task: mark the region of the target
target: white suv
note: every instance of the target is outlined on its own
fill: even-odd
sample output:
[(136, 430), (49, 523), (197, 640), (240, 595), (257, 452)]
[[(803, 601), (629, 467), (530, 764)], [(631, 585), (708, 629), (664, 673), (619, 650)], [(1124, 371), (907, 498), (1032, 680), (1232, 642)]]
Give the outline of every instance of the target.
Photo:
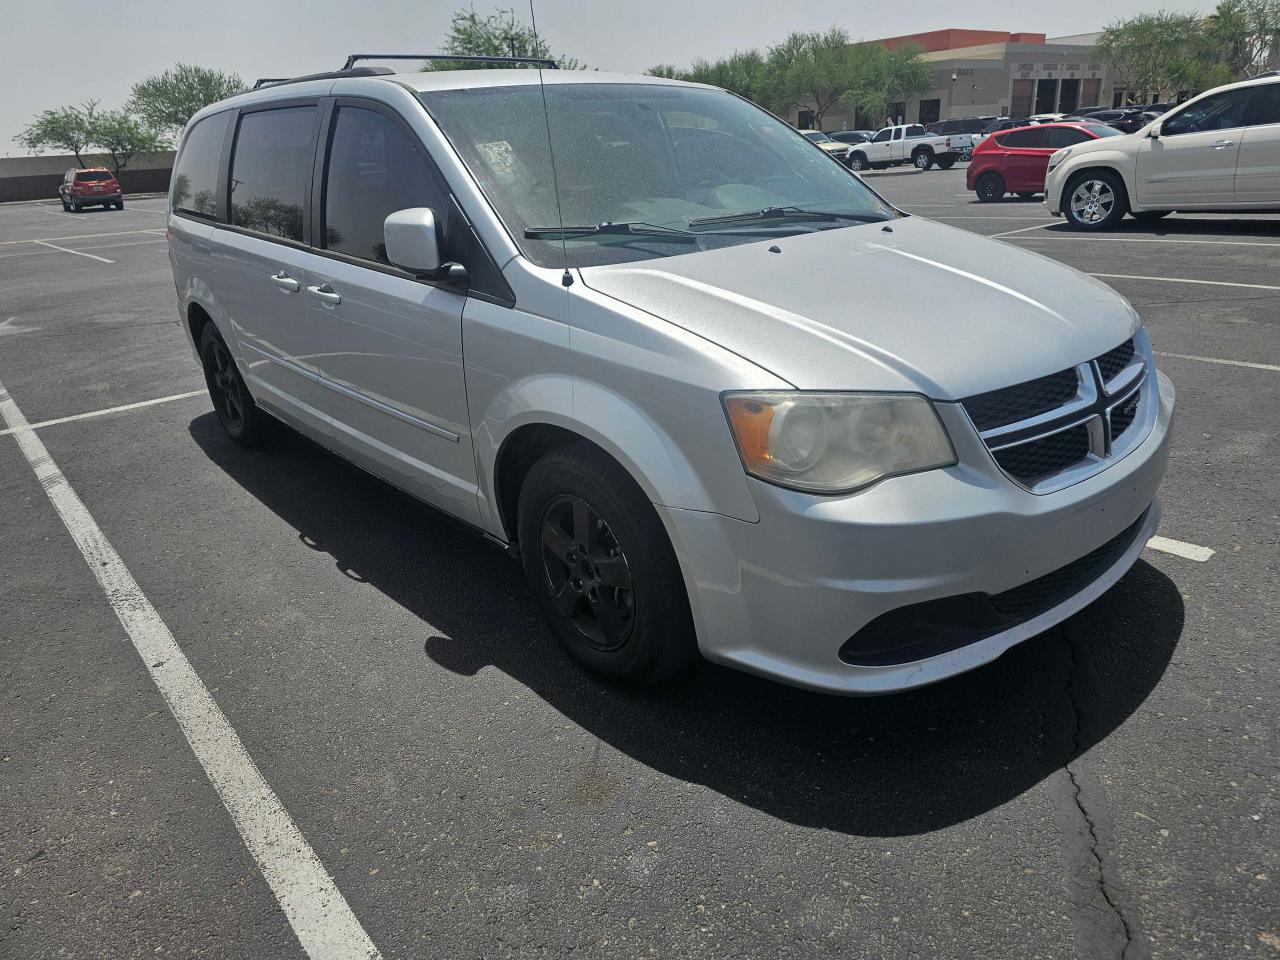
[(1104, 230), (1114, 227), (1128, 211), (1139, 219), (1158, 219), (1174, 211), (1280, 211), (1280, 78), (1269, 76), (1217, 88), (1198, 96), (1128, 136), (1091, 141), (1058, 151), (1049, 159), (1045, 201), (1051, 213), (1064, 216), (1069, 225), (1078, 229)]

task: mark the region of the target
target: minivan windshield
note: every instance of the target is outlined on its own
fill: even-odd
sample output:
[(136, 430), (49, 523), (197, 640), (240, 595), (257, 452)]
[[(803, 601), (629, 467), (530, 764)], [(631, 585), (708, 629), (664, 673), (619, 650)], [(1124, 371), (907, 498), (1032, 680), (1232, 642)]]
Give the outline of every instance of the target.
[[(538, 84), (426, 91), (420, 97), (530, 261), (545, 267), (588, 266), (672, 256), (792, 234), (842, 228), (895, 218), (895, 210), (842, 166), (782, 121), (734, 95), (714, 89), (642, 83), (553, 83), (545, 86), (546, 116)], [(561, 209), (557, 208), (548, 138), (549, 120)]]

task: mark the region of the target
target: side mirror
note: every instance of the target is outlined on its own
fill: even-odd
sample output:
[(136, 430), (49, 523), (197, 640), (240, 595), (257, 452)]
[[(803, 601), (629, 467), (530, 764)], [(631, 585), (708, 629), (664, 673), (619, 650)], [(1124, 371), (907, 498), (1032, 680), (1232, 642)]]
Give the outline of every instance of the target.
[(1148, 128), (1148, 137), (1154, 139), (1159, 139), (1161, 135), (1162, 124), (1160, 121), (1156, 121)]
[(419, 207), (399, 210), (386, 217), (384, 223), (384, 242), (387, 256), (392, 264), (414, 273), (423, 274), (433, 274), (441, 269), (440, 239), (435, 215), (429, 207)]

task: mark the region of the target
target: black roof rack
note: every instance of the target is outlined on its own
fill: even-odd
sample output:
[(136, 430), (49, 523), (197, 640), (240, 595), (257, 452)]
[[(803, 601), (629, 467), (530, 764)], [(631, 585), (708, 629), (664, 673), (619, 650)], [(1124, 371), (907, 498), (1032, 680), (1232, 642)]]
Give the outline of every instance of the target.
[(452, 62), (482, 63), (498, 65), (527, 64), (546, 69), (558, 69), (558, 63), (552, 58), (486, 56), (474, 55), (400, 54), (353, 54), (348, 57), (343, 70), (351, 70), (358, 60), (412, 60)]
[(312, 80), (336, 79), (388, 75), (394, 73), (391, 69), (383, 67), (358, 67), (356, 68), (346, 68), (336, 71), (323, 72), (290, 78), (263, 78), (256, 81), (253, 88), (256, 90), (265, 87), (303, 82)]

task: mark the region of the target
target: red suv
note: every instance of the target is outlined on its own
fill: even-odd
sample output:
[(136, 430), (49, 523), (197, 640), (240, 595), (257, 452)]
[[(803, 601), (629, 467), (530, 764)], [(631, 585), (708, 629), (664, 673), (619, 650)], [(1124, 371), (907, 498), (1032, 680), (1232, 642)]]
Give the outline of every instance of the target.
[(67, 170), (59, 187), (59, 192), (64, 211), (79, 211), (83, 206), (101, 204), (105, 209), (113, 206), (117, 209), (123, 209), (123, 197), (120, 185), (111, 171), (104, 168), (94, 168), (76, 169)]
[(1079, 122), (1050, 123), (1013, 129), (989, 136), (975, 148), (966, 176), (967, 188), (975, 191), (982, 202), (996, 202), (1008, 192), (1025, 198), (1044, 192), (1047, 166), (1050, 156), (1059, 149), (1102, 137), (1125, 135), (1120, 131), (1103, 123)]

